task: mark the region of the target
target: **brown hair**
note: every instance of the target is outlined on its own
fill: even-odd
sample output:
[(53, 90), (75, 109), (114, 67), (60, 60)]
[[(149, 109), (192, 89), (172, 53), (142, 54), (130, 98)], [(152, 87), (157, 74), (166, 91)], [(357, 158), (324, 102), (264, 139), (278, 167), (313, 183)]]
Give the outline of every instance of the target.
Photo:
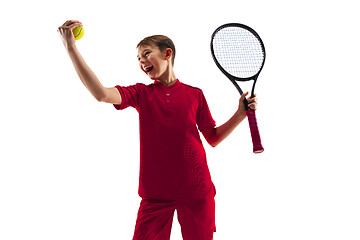
[(176, 53), (175, 46), (172, 40), (166, 36), (162, 35), (154, 35), (145, 38), (141, 41), (138, 43), (137, 48), (141, 47), (142, 46), (146, 46), (151, 45), (156, 46), (162, 51), (166, 50), (168, 48), (172, 49), (172, 65), (174, 65), (175, 53)]

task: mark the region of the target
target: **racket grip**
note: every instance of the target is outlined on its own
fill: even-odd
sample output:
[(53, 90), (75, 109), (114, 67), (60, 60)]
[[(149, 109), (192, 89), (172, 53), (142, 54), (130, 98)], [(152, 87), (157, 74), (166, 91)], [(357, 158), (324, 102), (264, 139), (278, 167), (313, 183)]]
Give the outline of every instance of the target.
[(253, 152), (256, 153), (260, 153), (264, 151), (264, 149), (261, 143), (261, 140), (258, 128), (256, 117), (255, 110), (250, 109), (246, 111), (247, 117), (249, 122), (250, 130), (252, 138), (253, 146)]

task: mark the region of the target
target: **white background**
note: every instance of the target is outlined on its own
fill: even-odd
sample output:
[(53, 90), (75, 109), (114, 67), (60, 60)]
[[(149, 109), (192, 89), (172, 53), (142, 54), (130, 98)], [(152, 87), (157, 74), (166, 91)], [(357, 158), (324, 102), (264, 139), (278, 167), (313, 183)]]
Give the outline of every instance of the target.
[[(261, 154), (253, 154), (247, 122), (243, 122), (228, 139), (214, 149), (205, 143), (208, 157), (208, 164), (217, 190), (216, 203), (216, 218), (217, 230), (213, 239), (279, 240), (360, 239), (360, 213), (358, 136), (359, 132), (358, 95), (359, 69), (359, 18), (356, 1), (309, 0), (299, 1), (274, 0), (170, 1), (32, 1), (1, 2), (0, 87), (1, 120), (0, 131), (0, 240), (50, 239), (54, 240), (131, 239), (140, 200), (137, 194), (139, 157), (138, 128), (138, 114), (133, 108), (117, 112), (111, 105), (97, 102), (80, 82), (58, 35), (57, 28), (70, 18), (84, 22), (85, 36), (76, 43), (84, 58), (105, 86), (128, 85), (138, 82), (152, 83), (139, 69), (136, 57), (136, 44), (147, 35), (164, 34), (172, 38), (177, 48), (175, 71), (181, 81), (203, 89), (213, 116), (220, 126), (236, 111), (239, 96), (235, 89), (216, 67), (210, 55), (210, 35), (219, 25), (230, 22), (240, 22), (253, 27), (263, 39), (267, 52), (265, 67), (260, 75), (256, 89), (259, 100), (257, 115), (265, 151)], [(171, 240), (181, 239), (179, 224), (175, 220)]]

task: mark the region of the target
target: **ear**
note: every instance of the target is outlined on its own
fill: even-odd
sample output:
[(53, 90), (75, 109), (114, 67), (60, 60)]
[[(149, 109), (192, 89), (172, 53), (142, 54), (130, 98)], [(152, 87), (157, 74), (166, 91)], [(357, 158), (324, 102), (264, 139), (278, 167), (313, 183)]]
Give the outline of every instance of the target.
[(172, 53), (173, 53), (172, 49), (168, 48), (165, 50), (165, 60), (167, 61), (172, 57)]

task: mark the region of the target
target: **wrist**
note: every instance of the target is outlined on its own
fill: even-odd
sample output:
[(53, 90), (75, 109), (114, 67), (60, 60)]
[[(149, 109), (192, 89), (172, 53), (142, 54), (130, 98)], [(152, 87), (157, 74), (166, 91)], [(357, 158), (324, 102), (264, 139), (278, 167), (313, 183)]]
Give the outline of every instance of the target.
[(74, 44), (69, 44), (71, 45), (67, 45), (66, 48), (68, 52), (71, 52), (75, 50), (76, 49), (76, 45)]
[(243, 120), (246, 116), (246, 112), (247, 111), (243, 110), (238, 109), (235, 114), (236, 118), (240, 120)]

